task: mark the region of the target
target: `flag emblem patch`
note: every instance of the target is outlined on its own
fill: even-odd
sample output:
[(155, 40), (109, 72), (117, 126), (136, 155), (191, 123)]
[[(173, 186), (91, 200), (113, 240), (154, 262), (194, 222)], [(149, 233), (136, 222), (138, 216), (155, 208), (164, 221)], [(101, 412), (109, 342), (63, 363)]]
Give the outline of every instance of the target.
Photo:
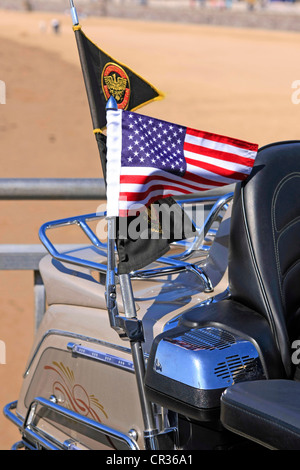
[(112, 96), (114, 97), (118, 105), (118, 108), (126, 110), (128, 106), (130, 97), (130, 82), (128, 76), (123, 68), (115, 63), (110, 62), (105, 65), (103, 69), (101, 83), (103, 92), (107, 100)]

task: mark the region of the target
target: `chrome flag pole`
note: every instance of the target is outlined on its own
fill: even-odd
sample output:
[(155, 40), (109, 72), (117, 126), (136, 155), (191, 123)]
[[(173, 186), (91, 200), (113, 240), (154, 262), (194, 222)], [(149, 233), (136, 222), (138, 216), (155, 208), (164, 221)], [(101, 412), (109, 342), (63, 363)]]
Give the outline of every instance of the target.
[(72, 18), (73, 26), (77, 26), (79, 23), (79, 21), (76, 9), (74, 5), (74, 4), (73, 0), (70, 0), (71, 16)]
[[(154, 450), (159, 448), (157, 442), (158, 432), (156, 427), (152, 405), (146, 397), (144, 388), (145, 362), (142, 344), (144, 340), (142, 323), (137, 317), (135, 304), (131, 280), (129, 274), (120, 274), (119, 278), (124, 310), (124, 316), (120, 316), (110, 309), (116, 309), (115, 295), (115, 248), (116, 226), (116, 218), (118, 215), (118, 210), (115, 197), (116, 187), (119, 183), (118, 173), (116, 170), (120, 153), (121, 137), (122, 128), (121, 119), (121, 112), (118, 108), (116, 101), (112, 95), (108, 101), (106, 106), (107, 116), (107, 221), (108, 225), (107, 229), (108, 237), (107, 282), (106, 286), (107, 292), (107, 304), (108, 310), (111, 310), (110, 316), (114, 323), (113, 328), (117, 330), (120, 336), (130, 341), (132, 355), (140, 401), (144, 423), (144, 438), (146, 450)], [(115, 304), (111, 304), (113, 299)]]
[[(124, 336), (121, 329), (117, 326), (118, 312), (116, 297), (116, 291), (115, 272), (116, 268), (115, 255), (116, 220), (115, 216), (111, 214), (110, 203), (111, 205), (111, 199), (108, 189), (107, 191), (107, 241), (107, 263), (106, 286), (106, 302), (111, 326), (118, 332), (121, 337)], [(118, 144), (115, 137), (116, 129), (118, 125), (115, 120), (115, 113), (117, 109), (117, 104), (114, 98), (112, 96), (108, 101), (106, 106), (107, 124), (107, 181), (109, 182), (113, 179), (114, 155), (117, 152), (115, 148)]]

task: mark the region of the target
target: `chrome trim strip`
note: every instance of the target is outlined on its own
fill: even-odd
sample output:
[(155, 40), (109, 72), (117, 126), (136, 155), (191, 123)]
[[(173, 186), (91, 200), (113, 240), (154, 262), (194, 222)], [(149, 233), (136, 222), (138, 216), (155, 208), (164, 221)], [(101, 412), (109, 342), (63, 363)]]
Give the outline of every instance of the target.
[(94, 338), (89, 337), (75, 333), (70, 332), (62, 330), (51, 329), (51, 330), (46, 331), (37, 346), (23, 375), (24, 379), (28, 375), (29, 371), (34, 360), (42, 344), (48, 336), (54, 335), (63, 336), (75, 339), (92, 343), (113, 349), (124, 352), (124, 353), (131, 354), (131, 350), (132, 349), (110, 343)]
[(119, 368), (125, 369), (131, 372), (134, 372), (134, 366), (133, 361), (126, 360), (116, 356), (106, 353), (101, 352), (90, 348), (85, 347), (81, 345), (70, 342), (66, 348), (72, 352), (72, 354), (93, 359)]

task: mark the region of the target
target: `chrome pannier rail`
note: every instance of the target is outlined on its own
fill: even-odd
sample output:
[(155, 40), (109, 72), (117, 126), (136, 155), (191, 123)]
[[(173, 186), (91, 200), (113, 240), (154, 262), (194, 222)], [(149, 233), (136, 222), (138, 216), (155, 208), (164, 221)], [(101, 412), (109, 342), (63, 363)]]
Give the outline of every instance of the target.
[(51, 412), (53, 414), (72, 421), (78, 425), (89, 430), (89, 432), (93, 432), (96, 436), (98, 435), (100, 439), (104, 437), (114, 442), (117, 449), (128, 450), (139, 450), (138, 444), (132, 437), (88, 418), (41, 397), (36, 397), (30, 405), (27, 414), (23, 422), (14, 412), (17, 406), (17, 401), (12, 402), (5, 406), (4, 411), (4, 415), (14, 424), (19, 428), (23, 439), (13, 446), (14, 449), (19, 449), (23, 447), (33, 450), (38, 450), (42, 449), (49, 450), (81, 450), (83, 445), (70, 438), (61, 443), (51, 435), (42, 430), (37, 427), (37, 423), (39, 412), (43, 411), (43, 414)]

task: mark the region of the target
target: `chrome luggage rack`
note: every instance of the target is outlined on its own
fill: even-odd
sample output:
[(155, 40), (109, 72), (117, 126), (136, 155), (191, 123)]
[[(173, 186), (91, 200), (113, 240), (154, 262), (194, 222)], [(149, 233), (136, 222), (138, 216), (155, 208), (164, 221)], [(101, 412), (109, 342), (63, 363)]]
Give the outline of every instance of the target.
[[(213, 292), (213, 287), (209, 278), (201, 267), (188, 261), (196, 252), (205, 254), (209, 247), (203, 244), (209, 232), (214, 232), (212, 228), (213, 223), (218, 220), (222, 211), (227, 209), (229, 203), (233, 197), (233, 192), (221, 196), (203, 197), (188, 199), (181, 199), (176, 202), (181, 206), (185, 205), (206, 204), (213, 204), (211, 209), (202, 226), (199, 227), (194, 224), (196, 231), (196, 235), (192, 241), (177, 241), (172, 243), (173, 246), (183, 247), (183, 252), (159, 258), (155, 262), (166, 266), (138, 270), (130, 272), (130, 278), (133, 280), (157, 277), (174, 274), (184, 271), (188, 271), (193, 273), (199, 277), (203, 283), (205, 292)], [(104, 274), (107, 272), (107, 265), (74, 256), (69, 253), (59, 253), (46, 234), (47, 230), (60, 228), (65, 226), (76, 225), (82, 230), (90, 241), (99, 251), (102, 255), (106, 255), (108, 247), (106, 243), (102, 243), (87, 223), (93, 221), (102, 219), (106, 217), (106, 212), (101, 212), (77, 216), (48, 222), (42, 225), (39, 232), (40, 240), (52, 257), (59, 261), (76, 265), (94, 270)], [(115, 274), (117, 277), (117, 270), (115, 267)]]

